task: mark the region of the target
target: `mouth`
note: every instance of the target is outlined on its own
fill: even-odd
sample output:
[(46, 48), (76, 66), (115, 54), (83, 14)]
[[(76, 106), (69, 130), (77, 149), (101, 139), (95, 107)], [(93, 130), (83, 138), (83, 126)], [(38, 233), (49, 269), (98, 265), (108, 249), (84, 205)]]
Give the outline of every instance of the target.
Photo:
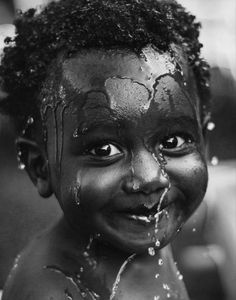
[(144, 205), (146, 204), (143, 204), (134, 208), (127, 209), (121, 212), (128, 218), (128, 219), (148, 225), (148, 224), (152, 223), (157, 220), (163, 211), (165, 207), (164, 205), (159, 205), (159, 203), (156, 204), (149, 208)]

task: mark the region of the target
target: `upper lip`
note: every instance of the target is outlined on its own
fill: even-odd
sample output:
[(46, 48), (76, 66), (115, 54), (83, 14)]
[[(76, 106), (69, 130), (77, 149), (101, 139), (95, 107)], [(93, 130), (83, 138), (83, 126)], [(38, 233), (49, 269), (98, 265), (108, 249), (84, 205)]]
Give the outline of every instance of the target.
[[(144, 216), (148, 216), (153, 215), (157, 213), (158, 205), (158, 203), (157, 203), (150, 208), (148, 208), (143, 204), (138, 206), (134, 208), (128, 208), (120, 212), (123, 213), (131, 215)], [(164, 208), (162, 204), (160, 207), (160, 211), (161, 210)]]
[[(160, 201), (162, 193), (158, 193), (150, 195), (142, 195), (144, 194), (138, 195), (138, 193), (134, 195), (125, 199), (122, 198), (124, 197), (118, 197), (117, 201), (115, 201), (115, 212), (120, 213), (132, 215), (143, 216), (148, 216), (156, 214)], [(169, 198), (167, 193), (163, 200), (163, 201), (160, 206), (160, 210), (164, 209), (169, 203)], [(114, 212), (114, 208), (113, 206), (113, 210)]]

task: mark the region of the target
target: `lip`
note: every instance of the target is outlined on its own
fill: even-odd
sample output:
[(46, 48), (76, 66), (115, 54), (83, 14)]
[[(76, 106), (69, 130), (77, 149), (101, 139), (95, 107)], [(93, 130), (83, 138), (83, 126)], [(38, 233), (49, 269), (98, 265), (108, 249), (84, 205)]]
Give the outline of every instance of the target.
[[(154, 223), (163, 212), (163, 211), (169, 204), (164, 205), (163, 203), (159, 208), (159, 203), (158, 203), (149, 209), (144, 205), (143, 208), (138, 207), (138, 210), (136, 209), (130, 212), (125, 212), (123, 213), (128, 219), (145, 224), (147, 224)], [(139, 212), (141, 213), (137, 213), (137, 211)]]
[(158, 206), (160, 205), (160, 210), (161, 210), (166, 207), (165, 206), (169, 205), (170, 200), (171, 200), (169, 196), (171, 191), (169, 190), (162, 201), (161, 201), (161, 196), (162, 198), (163, 191), (155, 194), (153, 194), (146, 196), (140, 193), (139, 195), (139, 193), (125, 197), (122, 195), (118, 195), (109, 202), (105, 209), (111, 213), (113, 212), (117, 213), (121, 213), (135, 215), (143, 215), (147, 216), (147, 215), (156, 213), (157, 211)]
[(139, 226), (146, 227), (149, 231), (151, 227), (153, 227), (158, 220), (161, 221), (163, 214), (164, 209), (168, 206), (174, 201), (173, 197), (169, 194), (170, 190), (161, 201), (163, 191), (149, 195), (144, 195), (140, 193), (134, 194), (124, 198), (124, 195), (118, 195), (110, 201), (103, 211), (112, 226), (124, 226), (128, 229), (129, 227), (136, 231)]

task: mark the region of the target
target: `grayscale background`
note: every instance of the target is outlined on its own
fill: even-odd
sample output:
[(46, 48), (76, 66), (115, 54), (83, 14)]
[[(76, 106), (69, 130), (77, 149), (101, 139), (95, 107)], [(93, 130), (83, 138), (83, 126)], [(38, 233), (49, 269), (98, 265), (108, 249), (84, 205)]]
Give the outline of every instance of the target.
[[(202, 31), (200, 39), (204, 46), (202, 54), (211, 65), (212, 104), (213, 120), (216, 126), (215, 130), (209, 133), (209, 170), (210, 178), (208, 191), (203, 203), (178, 236), (173, 243), (175, 258), (183, 276), (192, 300), (236, 300), (236, 177), (236, 0), (179, 0), (179, 2), (195, 15), (202, 24)], [(13, 263), (14, 258), (36, 233), (43, 229), (60, 217), (61, 212), (55, 198), (43, 199), (39, 197), (36, 190), (24, 171), (18, 170), (14, 147), (14, 133), (9, 121), (6, 117), (0, 115), (0, 290), (2, 289), (8, 273)], [(12, 24), (14, 9), (26, 9), (47, 2), (47, 0), (0, 0), (0, 54), (3, 47), (4, 36), (11, 34), (13, 30)]]

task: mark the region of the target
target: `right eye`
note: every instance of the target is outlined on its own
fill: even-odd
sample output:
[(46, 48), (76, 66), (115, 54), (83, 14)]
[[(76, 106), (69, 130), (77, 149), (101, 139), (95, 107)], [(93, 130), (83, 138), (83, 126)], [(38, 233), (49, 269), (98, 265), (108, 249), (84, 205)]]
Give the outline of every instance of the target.
[(102, 157), (111, 157), (122, 153), (116, 146), (110, 143), (106, 143), (108, 144), (99, 145), (101, 146), (96, 146), (90, 149), (87, 153), (93, 155), (93, 156)]

